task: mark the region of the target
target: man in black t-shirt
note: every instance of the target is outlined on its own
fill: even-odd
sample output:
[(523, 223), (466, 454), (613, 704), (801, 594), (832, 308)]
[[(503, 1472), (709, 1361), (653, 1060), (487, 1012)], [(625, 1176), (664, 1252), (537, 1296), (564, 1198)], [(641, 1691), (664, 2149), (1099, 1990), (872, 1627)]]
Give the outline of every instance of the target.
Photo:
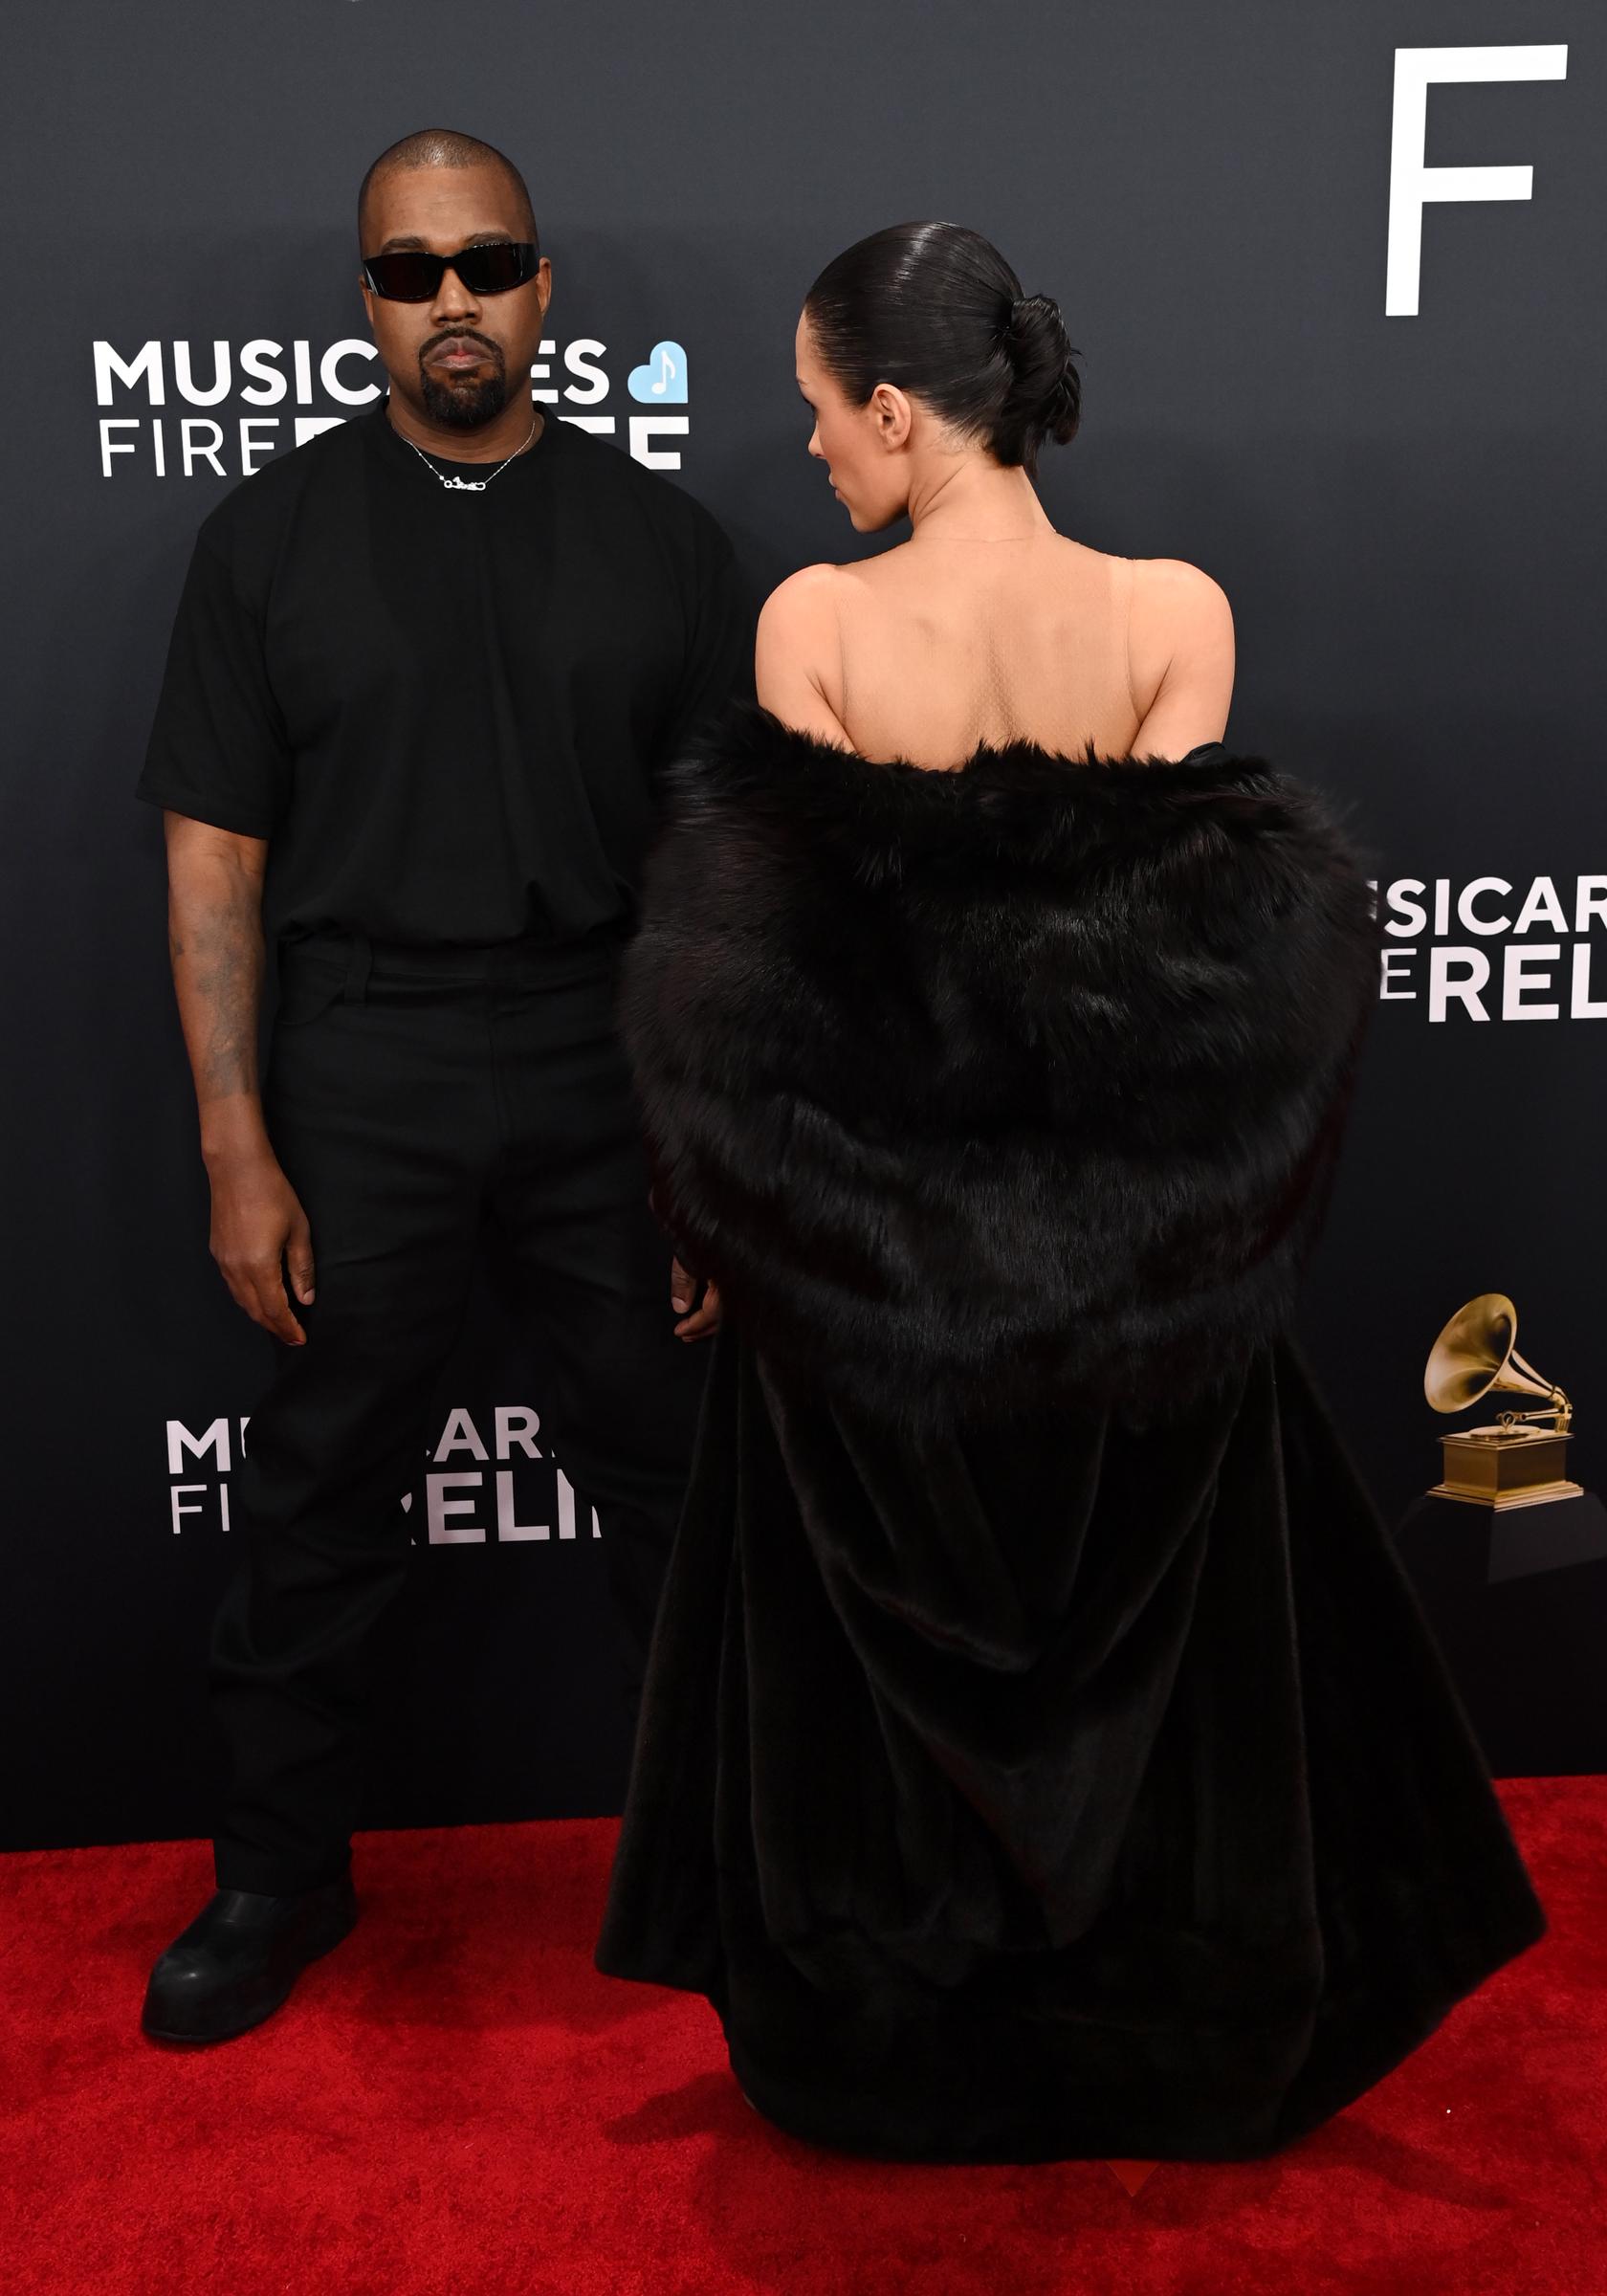
[[(139, 794), (165, 810), (172, 963), (211, 1191), (211, 1249), (236, 1301), (283, 1344), (235, 1491), (243, 1560), (216, 1619), (209, 1677), (233, 1772), (215, 1843), (216, 1894), (153, 1970), (143, 2023), (166, 2041), (221, 2041), (263, 2020), (357, 1918), (349, 1869), (367, 1639), (407, 1563), (405, 1491), (484, 1244), (522, 1285), (551, 1372), (541, 1421), (600, 1518), (636, 1689), (690, 1455), (715, 1299), (676, 1265), (648, 1208), (648, 1172), (611, 1005), (617, 955), (632, 925), (658, 765), (734, 693), (751, 693), (752, 628), (725, 535), (694, 501), (615, 449), (539, 413), (526, 386), (551, 292), (524, 183), (506, 158), (471, 138), (427, 130), (376, 161), (359, 199), (363, 296), (391, 392), (377, 409), (268, 466), (234, 490), (203, 523), (186, 583)], [(257, 1077), (259, 991), (273, 949), (281, 991), (265, 1075)]]

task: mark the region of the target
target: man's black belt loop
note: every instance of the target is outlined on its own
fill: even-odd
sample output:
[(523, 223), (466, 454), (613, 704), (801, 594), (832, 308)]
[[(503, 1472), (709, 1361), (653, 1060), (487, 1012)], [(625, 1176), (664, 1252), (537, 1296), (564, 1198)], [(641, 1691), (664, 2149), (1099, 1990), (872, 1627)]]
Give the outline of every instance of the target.
[(373, 959), (372, 944), (366, 935), (354, 930), (348, 937), (350, 945), (342, 997), (345, 1002), (364, 1002)]

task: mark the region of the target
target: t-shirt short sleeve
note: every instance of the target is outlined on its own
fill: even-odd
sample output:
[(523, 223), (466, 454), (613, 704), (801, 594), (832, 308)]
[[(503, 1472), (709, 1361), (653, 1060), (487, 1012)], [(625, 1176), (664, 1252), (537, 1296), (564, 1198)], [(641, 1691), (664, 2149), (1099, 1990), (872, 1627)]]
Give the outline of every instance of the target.
[(689, 642), (663, 747), (664, 756), (673, 756), (688, 740), (710, 724), (733, 698), (754, 698), (755, 616), (740, 577), (730, 540), (713, 517), (699, 510), (693, 523)]
[(268, 839), (288, 800), (291, 776), (289, 749), (266, 669), (261, 614), (241, 597), (229, 565), (203, 531), (194, 549), (172, 632), (157, 711), (136, 793), (140, 798), (230, 832)]

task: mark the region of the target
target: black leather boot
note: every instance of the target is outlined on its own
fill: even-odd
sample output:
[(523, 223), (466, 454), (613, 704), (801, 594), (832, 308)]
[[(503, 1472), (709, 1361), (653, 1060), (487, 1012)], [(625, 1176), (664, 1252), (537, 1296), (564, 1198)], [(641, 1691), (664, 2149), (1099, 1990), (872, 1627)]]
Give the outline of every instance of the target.
[(288, 1896), (222, 1889), (154, 1964), (141, 2021), (145, 2035), (165, 2042), (204, 2043), (231, 2039), (266, 2020), (287, 1998), (303, 1968), (345, 1938), (357, 1920), (358, 1907), (349, 1872), (323, 1886)]

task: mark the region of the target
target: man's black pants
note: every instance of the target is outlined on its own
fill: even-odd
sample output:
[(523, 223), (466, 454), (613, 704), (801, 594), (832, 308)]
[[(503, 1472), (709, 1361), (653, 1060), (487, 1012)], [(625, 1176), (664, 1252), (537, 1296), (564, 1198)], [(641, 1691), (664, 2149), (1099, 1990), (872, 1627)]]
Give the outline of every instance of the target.
[(550, 1394), (538, 1397), (543, 1443), (597, 1512), (636, 1691), (688, 1471), (709, 1346), (673, 1337), (669, 1247), (647, 1206), (648, 1170), (612, 1008), (620, 943), (434, 950), (376, 949), (363, 938), (331, 935), (290, 945), (263, 1093), (271, 1139), (311, 1222), (317, 1296), (299, 1314), (307, 1344), (280, 1348), (274, 1382), (252, 1417), (235, 1495), (235, 1531), (246, 1551), (215, 1622), (210, 1674), (214, 1706), (232, 1756), (232, 1779), (214, 1850), (218, 1886), (276, 1894), (318, 1886), (344, 1869), (358, 1809), (370, 1629), (404, 1579), (411, 1539), (400, 1500), (416, 1478), (435, 1379), (459, 1329), (480, 1250), (499, 1255), (551, 1362)]

